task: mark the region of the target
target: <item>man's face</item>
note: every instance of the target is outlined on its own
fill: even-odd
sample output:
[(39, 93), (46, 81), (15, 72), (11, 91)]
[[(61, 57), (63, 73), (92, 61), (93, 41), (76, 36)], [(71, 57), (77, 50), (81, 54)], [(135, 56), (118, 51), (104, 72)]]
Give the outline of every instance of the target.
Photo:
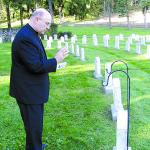
[(51, 16), (48, 14), (46, 14), (42, 17), (37, 17), (36, 20), (36, 24), (37, 32), (41, 34), (44, 34), (46, 31), (47, 30), (50, 28), (51, 22)]

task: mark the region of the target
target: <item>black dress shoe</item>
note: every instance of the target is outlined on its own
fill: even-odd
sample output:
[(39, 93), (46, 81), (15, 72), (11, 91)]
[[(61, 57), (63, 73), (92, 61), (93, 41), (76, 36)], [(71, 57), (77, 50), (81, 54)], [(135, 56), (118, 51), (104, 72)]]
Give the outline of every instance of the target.
[(42, 150), (44, 150), (47, 146), (47, 144), (42, 144)]

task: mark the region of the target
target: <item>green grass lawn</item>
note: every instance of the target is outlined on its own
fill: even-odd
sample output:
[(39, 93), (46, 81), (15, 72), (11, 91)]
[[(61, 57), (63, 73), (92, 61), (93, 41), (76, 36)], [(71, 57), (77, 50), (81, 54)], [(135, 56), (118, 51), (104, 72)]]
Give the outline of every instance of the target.
[[(67, 65), (65, 69), (58, 70), (57, 73), (50, 73), (51, 87), (49, 100), (45, 107), (44, 122), (43, 141), (48, 143), (48, 150), (111, 150), (115, 145), (116, 127), (116, 123), (112, 121), (110, 108), (113, 101), (112, 95), (107, 95), (103, 92), (103, 88), (100, 80), (93, 79), (94, 65), (95, 56), (99, 56), (101, 60), (102, 72), (104, 77), (104, 67), (106, 62), (112, 62), (116, 60), (122, 60), (128, 63), (131, 80), (131, 94), (130, 139), (130, 145), (133, 150), (149, 150), (150, 144), (150, 94), (149, 87), (150, 79), (150, 60), (145, 59), (146, 47), (142, 45), (142, 50), (143, 54), (139, 55), (135, 54), (135, 44), (129, 53), (124, 50), (125, 41), (121, 41), (121, 50), (114, 50), (114, 40), (110, 39), (110, 48), (103, 48), (102, 35), (108, 34), (112, 37), (121, 33), (127, 36), (134, 32), (143, 35), (149, 34), (150, 30), (136, 29), (127, 30), (126, 28), (114, 28), (110, 30), (106, 28), (98, 27), (60, 27), (58, 31), (70, 31), (74, 34), (78, 34), (78, 43), (81, 47), (81, 37), (84, 34), (91, 36), (95, 32), (99, 37), (99, 46), (94, 47), (92, 43), (92, 39), (88, 37), (89, 44), (85, 46), (82, 45), (85, 49), (85, 55), (86, 61), (84, 62), (80, 61), (80, 59), (70, 54), (68, 58), (66, 58)], [(25, 134), (22, 121), (20, 116), (18, 107), (14, 99), (9, 96), (9, 79), (11, 60), (10, 62), (11, 47), (11, 43), (0, 44), (0, 149), (5, 150), (23, 150), (24, 148)], [(113, 77), (120, 77), (122, 86), (122, 98), (125, 109), (126, 107), (126, 77), (122, 74), (118, 73), (113, 75)], [(47, 51), (48, 58), (53, 57), (57, 50), (54, 48)], [(114, 67), (114, 69), (118, 68), (125, 69), (124, 65), (118, 62)], [(56, 48), (56, 41), (52, 45)], [(45, 46), (45, 41), (43, 41)]]

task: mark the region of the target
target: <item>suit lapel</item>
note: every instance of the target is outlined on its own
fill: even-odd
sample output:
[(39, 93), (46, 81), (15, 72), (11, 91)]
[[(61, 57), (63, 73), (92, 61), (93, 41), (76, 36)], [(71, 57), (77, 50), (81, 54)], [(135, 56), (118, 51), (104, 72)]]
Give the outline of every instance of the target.
[(39, 41), (42, 48), (42, 53), (43, 51), (44, 55), (46, 58), (47, 60), (47, 56), (42, 42), (39, 36), (38, 37)]

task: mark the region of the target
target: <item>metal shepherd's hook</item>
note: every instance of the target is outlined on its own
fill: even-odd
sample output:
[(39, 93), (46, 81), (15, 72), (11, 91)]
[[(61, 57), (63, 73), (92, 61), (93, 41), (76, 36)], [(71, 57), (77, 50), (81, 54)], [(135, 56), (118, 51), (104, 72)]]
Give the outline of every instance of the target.
[[(124, 62), (120, 60), (118, 61), (116, 61), (111, 64), (111, 72), (107, 74), (109, 74), (106, 83), (105, 81), (105, 85), (103, 81), (103, 86), (107, 86), (109, 81), (109, 78), (113, 73), (120, 72), (124, 73), (127, 77), (127, 106), (128, 116), (127, 120), (128, 118), (127, 131), (127, 150), (128, 150), (129, 142), (129, 128), (130, 114), (130, 77), (128, 73), (128, 65)], [(112, 71), (112, 66), (117, 62), (121, 62), (125, 64), (126, 66), (126, 71), (122, 70), (118, 70)]]

